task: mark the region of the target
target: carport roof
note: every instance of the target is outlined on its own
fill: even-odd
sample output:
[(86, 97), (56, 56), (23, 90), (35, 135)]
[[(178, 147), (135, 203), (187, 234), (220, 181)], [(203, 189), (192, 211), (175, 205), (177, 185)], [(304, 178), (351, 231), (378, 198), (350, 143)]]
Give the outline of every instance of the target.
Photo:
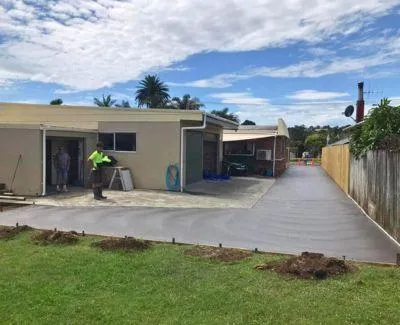
[(274, 134), (251, 134), (235, 133), (231, 133), (229, 134), (224, 134), (223, 137), (223, 141), (226, 142), (238, 141), (251, 140), (265, 138), (269, 137), (273, 137), (275, 136), (275, 132)]

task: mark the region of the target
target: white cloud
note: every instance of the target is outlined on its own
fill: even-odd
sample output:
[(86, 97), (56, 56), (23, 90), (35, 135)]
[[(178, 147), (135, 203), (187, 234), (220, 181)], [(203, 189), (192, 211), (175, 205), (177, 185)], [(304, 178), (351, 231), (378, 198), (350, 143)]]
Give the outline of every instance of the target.
[(241, 120), (249, 119), (254, 121), (258, 124), (275, 124), (278, 118), (283, 118), (289, 126), (305, 124), (306, 125), (321, 125), (332, 124), (343, 125), (348, 124), (352, 121), (343, 116), (342, 113), (347, 104), (339, 103), (331, 103), (327, 104), (321, 103), (317, 105), (314, 103), (275, 105), (273, 103), (260, 106), (240, 105), (235, 112), (239, 116)]
[(297, 63), (283, 67), (261, 67), (253, 68), (241, 73), (220, 74), (207, 79), (203, 79), (179, 84), (169, 83), (176, 86), (208, 88), (226, 88), (231, 86), (237, 81), (249, 79), (255, 77), (286, 78), (315, 78), (342, 73), (359, 72), (364, 72), (371, 68), (393, 63), (400, 62), (400, 36), (397, 43), (392, 43), (385, 48), (372, 55), (361, 57), (334, 57), (324, 60), (318, 59), (307, 61)]
[(255, 97), (249, 92), (227, 92), (225, 93), (217, 93), (209, 95), (209, 96), (213, 98), (218, 99), (224, 104), (245, 105), (261, 105), (269, 103), (268, 99), (259, 97)]
[(0, 79), (0, 89), (7, 89), (11, 88), (14, 84), (14, 82), (10, 80), (4, 79)]
[(308, 48), (307, 51), (309, 53), (312, 55), (319, 57), (320, 56), (329, 56), (335, 54), (335, 51), (324, 48), (318, 47), (310, 47), (312, 48)]
[[(367, 20), (383, 15), (397, 4), (399, 0), (338, 0), (334, 1), (316, 0), (311, 7), (308, 0), (259, 0), (239, 1), (235, 0), (215, 1), (208, 0), (198, 1), (182, 0), (173, 2), (168, 0), (56, 0), (50, 1), (10, 0), (0, 2), (0, 29), (5, 41), (0, 46), (0, 71), (3, 78), (58, 83), (69, 89), (80, 90), (98, 89), (137, 78), (144, 73), (173, 65), (194, 54), (210, 51), (244, 51), (281, 46), (300, 41), (315, 43), (335, 35), (353, 32), (363, 27)], [(241, 76), (236, 76), (230, 80), (228, 75), (219, 80), (215, 79), (213, 85), (220, 88)], [(195, 81), (193, 85), (202, 87), (209, 84), (209, 80)], [(280, 72), (272, 69), (271, 74)]]
[(247, 119), (254, 121), (259, 125), (266, 124), (272, 124), (276, 123), (278, 118), (283, 118), (289, 126), (302, 124), (309, 125), (323, 125), (328, 123), (345, 125), (352, 121), (342, 115), (344, 108), (352, 102), (331, 102), (327, 103), (321, 102), (305, 102), (286, 104), (276, 104), (272, 103), (266, 98), (255, 97), (249, 92), (226, 92), (222, 93), (215, 93), (208, 96), (220, 100), (221, 107), (228, 107), (238, 115), (242, 122)]
[(190, 67), (184, 66), (178, 66), (174, 67), (167, 67), (161, 70), (166, 71), (174, 71), (183, 72), (190, 71), (191, 69)]
[(317, 100), (326, 100), (339, 98), (351, 96), (347, 93), (339, 92), (332, 92), (322, 91), (312, 90), (306, 89), (308, 90), (302, 90), (294, 92), (294, 93), (287, 96), (286, 97), (291, 99), (304, 101)]

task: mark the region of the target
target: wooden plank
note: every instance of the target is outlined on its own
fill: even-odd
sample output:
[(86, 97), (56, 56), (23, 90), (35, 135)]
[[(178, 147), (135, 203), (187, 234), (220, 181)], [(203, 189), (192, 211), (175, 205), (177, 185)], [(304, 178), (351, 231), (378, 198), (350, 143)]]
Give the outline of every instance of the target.
[(0, 205), (3, 204), (7, 204), (24, 205), (32, 205), (35, 203), (32, 201), (19, 201), (3, 199), (0, 199)]
[(25, 197), (19, 196), (12, 196), (4, 195), (0, 195), (0, 199), (14, 200), (17, 201), (25, 201), (26, 199)]

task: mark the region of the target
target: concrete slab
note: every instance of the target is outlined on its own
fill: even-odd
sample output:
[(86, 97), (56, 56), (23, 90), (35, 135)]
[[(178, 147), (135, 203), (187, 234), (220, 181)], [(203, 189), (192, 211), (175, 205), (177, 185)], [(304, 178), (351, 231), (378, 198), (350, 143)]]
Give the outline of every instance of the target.
[(95, 206), (138, 207), (193, 208), (251, 208), (268, 190), (274, 183), (274, 179), (250, 178), (233, 178), (228, 181), (204, 181), (191, 185), (188, 189), (191, 193), (168, 192), (166, 191), (135, 190), (127, 192), (117, 191), (104, 191), (104, 193), (109, 199), (101, 202), (93, 200), (93, 195), (91, 190), (78, 190), (74, 189), (70, 192), (52, 195), (42, 198), (34, 199), (36, 205), (40, 205), (66, 207), (97, 207)]
[(252, 209), (187, 209), (132, 207), (67, 207), (33, 206), (0, 213), (0, 224), (12, 225), (17, 222), (39, 228), (55, 228), (80, 231), (84, 230), (88, 233), (117, 236), (127, 235), (154, 240), (170, 241), (173, 237), (179, 242), (214, 245), (221, 243), (227, 247), (235, 247), (285, 253), (299, 253), (303, 251), (323, 252), (327, 255), (374, 262), (396, 263), (396, 253), (400, 253), (400, 247), (393, 242), (365, 216), (351, 200), (317, 167), (292, 167), (287, 172)]

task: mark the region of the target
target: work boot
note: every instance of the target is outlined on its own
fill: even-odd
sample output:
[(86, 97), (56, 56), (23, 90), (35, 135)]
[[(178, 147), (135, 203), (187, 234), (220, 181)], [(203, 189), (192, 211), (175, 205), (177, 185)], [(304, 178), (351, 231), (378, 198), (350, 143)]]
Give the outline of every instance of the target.
[(59, 192), (61, 191), (61, 190), (59, 185), (58, 184), (56, 189), (58, 193)]
[(99, 188), (99, 197), (102, 199), (107, 199), (107, 197), (105, 196), (103, 196), (103, 189), (101, 188)]
[(93, 188), (94, 199), (97, 200), (101, 200), (101, 198), (99, 194), (99, 188)]
[(66, 192), (68, 192), (68, 189), (66, 185), (63, 186), (63, 191)]

